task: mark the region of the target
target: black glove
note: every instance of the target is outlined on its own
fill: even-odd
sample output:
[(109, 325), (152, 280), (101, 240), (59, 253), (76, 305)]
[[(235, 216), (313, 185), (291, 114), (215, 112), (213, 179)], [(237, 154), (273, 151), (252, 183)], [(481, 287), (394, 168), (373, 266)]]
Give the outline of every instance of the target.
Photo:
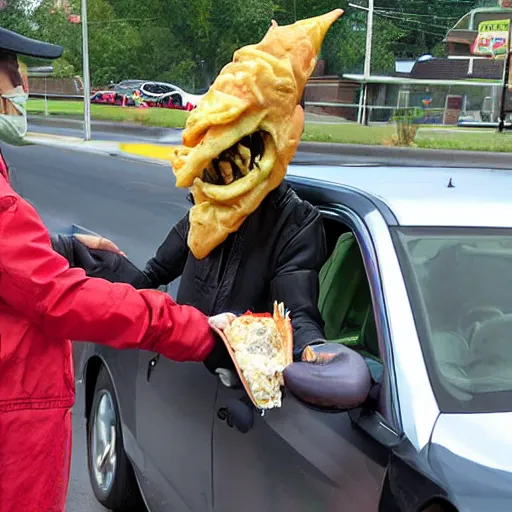
[(215, 339), (215, 343), (214, 347), (212, 351), (204, 361), (205, 366), (211, 373), (215, 374), (217, 369), (222, 368), (236, 371), (234, 364), (224, 343), (218, 334), (214, 332)]
[(120, 282), (130, 284), (136, 288), (144, 288), (146, 279), (144, 274), (132, 263), (125, 257), (117, 253), (110, 251), (91, 249), (72, 236), (52, 235), (51, 239), (53, 249), (67, 259), (70, 267), (75, 267), (82, 268), (89, 277), (102, 278), (111, 282)]

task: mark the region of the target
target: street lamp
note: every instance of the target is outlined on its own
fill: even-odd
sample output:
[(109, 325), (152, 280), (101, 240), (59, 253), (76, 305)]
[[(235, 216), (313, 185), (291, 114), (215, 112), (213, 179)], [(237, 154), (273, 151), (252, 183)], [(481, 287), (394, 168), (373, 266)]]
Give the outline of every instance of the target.
[(82, 24), (83, 59), (83, 77), (84, 99), (84, 140), (90, 140), (91, 136), (90, 109), (90, 84), (89, 71), (88, 38), (87, 15), (87, 0), (81, 0), (81, 16), (74, 14), (72, 14), (69, 0), (55, 0), (54, 7), (50, 12), (53, 13), (59, 10), (63, 10), (66, 14), (69, 22), (73, 24)]
[(366, 43), (364, 70), (363, 108), (362, 117), (362, 124), (368, 124), (368, 120), (366, 114), (367, 110), (366, 106), (368, 97), (368, 80), (371, 75), (371, 66), (372, 48), (373, 30), (374, 8), (374, 0), (369, 0), (369, 7), (364, 7), (350, 2), (348, 6), (368, 12), (367, 20)]
[(88, 41), (87, 9), (87, 0), (81, 0), (81, 13), (82, 31), (83, 53), (83, 79), (84, 101), (84, 138), (86, 141), (91, 139), (91, 127), (90, 104), (90, 83), (89, 64)]

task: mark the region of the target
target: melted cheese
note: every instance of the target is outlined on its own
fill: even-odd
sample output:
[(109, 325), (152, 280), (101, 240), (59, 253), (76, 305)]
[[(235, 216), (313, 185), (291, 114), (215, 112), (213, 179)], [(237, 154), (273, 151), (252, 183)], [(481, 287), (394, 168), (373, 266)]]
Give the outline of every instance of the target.
[(243, 317), (236, 318), (225, 332), (229, 340), (239, 366), (259, 407), (269, 409), (281, 406), (281, 389), (282, 375), (285, 365), (285, 357), (281, 349), (281, 341), (274, 322), (272, 318)]

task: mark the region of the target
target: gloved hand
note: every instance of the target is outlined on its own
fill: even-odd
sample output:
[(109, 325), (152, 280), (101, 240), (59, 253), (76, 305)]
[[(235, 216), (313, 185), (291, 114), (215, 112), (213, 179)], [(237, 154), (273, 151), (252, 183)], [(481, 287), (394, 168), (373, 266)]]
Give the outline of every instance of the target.
[[(52, 235), (51, 239), (53, 249), (66, 259), (71, 267), (82, 268), (89, 277), (96, 277), (105, 279), (111, 282), (120, 282), (130, 284), (136, 288), (146, 288), (146, 277), (112, 242), (101, 237), (86, 235), (76, 235), (72, 236), (60, 235)], [(107, 248), (101, 250), (99, 247)]]
[(126, 257), (126, 254), (119, 249), (113, 242), (106, 238), (98, 236), (82, 234), (75, 234), (74, 237), (90, 249), (99, 250), (109, 251), (120, 254)]

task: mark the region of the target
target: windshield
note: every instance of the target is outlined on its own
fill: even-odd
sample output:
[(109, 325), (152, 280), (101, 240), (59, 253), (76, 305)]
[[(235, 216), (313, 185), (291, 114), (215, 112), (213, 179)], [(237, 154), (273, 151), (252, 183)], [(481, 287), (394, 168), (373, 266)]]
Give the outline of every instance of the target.
[(395, 228), (394, 236), (430, 378), (441, 410), (445, 412), (485, 412), (512, 411), (512, 229), (434, 228)]

